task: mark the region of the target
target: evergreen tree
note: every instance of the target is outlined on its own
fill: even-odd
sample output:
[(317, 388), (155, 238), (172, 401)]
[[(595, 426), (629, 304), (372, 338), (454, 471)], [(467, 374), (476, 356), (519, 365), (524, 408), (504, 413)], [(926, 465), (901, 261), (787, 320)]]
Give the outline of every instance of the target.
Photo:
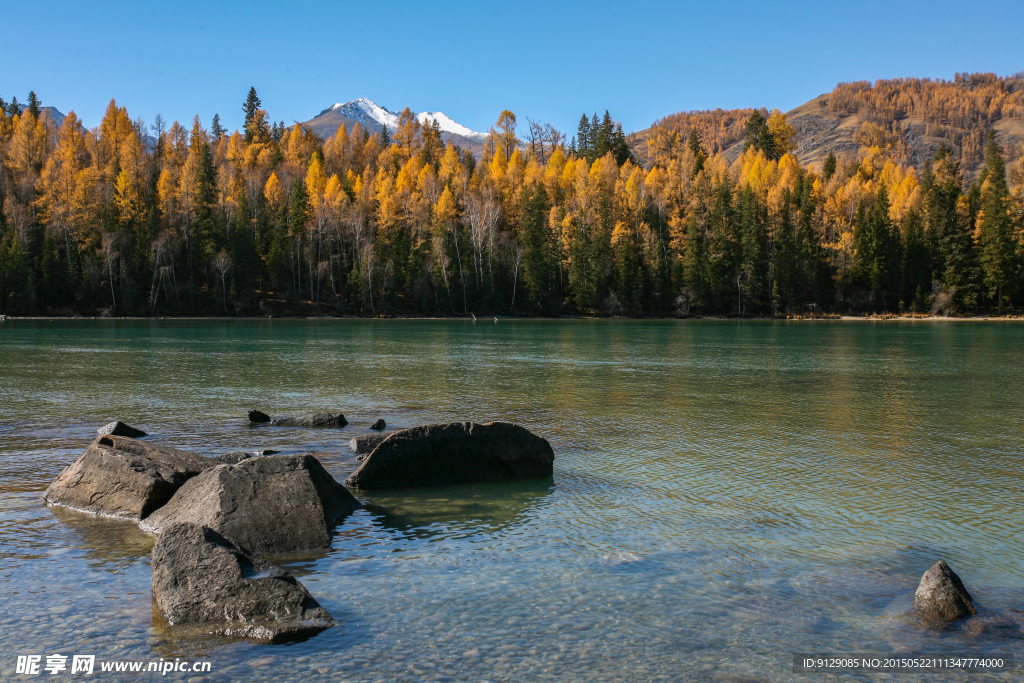
[(888, 194), (884, 186), (879, 188), (873, 202), (869, 204), (865, 202), (859, 206), (854, 226), (854, 234), (857, 251), (857, 266), (858, 276), (868, 298), (873, 302), (880, 302), (882, 310), (889, 310), (889, 304), (896, 303), (890, 299), (896, 290), (896, 270), (899, 260), (899, 251), (898, 238), (894, 231), (889, 215)]
[(773, 139), (765, 118), (758, 110), (754, 110), (751, 114), (745, 126), (744, 141), (744, 151), (752, 147), (757, 150), (762, 151), (767, 158), (772, 159), (777, 158)]
[(628, 161), (634, 161), (632, 150), (622, 129), (621, 123), (617, 123), (613, 132), (611, 142), (610, 149), (614, 156), (618, 165), (621, 166)]
[(695, 127), (690, 129), (688, 143), (688, 147), (694, 158), (694, 164), (693, 175), (694, 177), (702, 170), (707, 159), (708, 155), (701, 142), (700, 135)]
[[(600, 158), (610, 151), (612, 147), (614, 129), (614, 125), (609, 112), (606, 110), (600, 124), (596, 127), (597, 131), (594, 153), (594, 158)], [(596, 122), (596, 113), (594, 119)]]
[(991, 296), (996, 298), (1000, 315), (1002, 314), (1004, 298), (1012, 293), (1010, 289), (1016, 278), (1019, 267), (1009, 213), (1009, 203), (1004, 161), (993, 131), (990, 130), (986, 152), (985, 179), (981, 187), (979, 227), (981, 252), (980, 259), (984, 275), (984, 282)]
[(903, 249), (902, 253), (903, 259), (900, 269), (901, 279), (900, 288), (901, 296), (900, 300), (906, 307), (915, 312), (923, 312), (927, 304), (927, 297), (931, 287), (931, 276), (933, 255), (925, 232), (923, 216), (918, 212), (913, 210), (903, 219), (902, 234)]
[(243, 127), (245, 131), (245, 142), (249, 144), (252, 140), (252, 135), (250, 131), (250, 124), (261, 106), (261, 101), (256, 91), (255, 87), (251, 87), (242, 108), (244, 115), (244, 122)]
[(704, 246), (706, 261), (705, 269), (709, 299), (708, 303), (718, 312), (728, 311), (731, 307), (727, 303), (736, 289), (735, 285), (740, 253), (740, 240), (732, 202), (733, 189), (727, 177), (715, 182), (712, 187), (707, 219), (707, 238)]
[(522, 276), (531, 300), (541, 308), (546, 308), (551, 299), (552, 254), (546, 228), (546, 222), (548, 207), (548, 197), (543, 185), (539, 183), (532, 188), (523, 188), (527, 198), (525, 203), (520, 235), (520, 240), (524, 248), (522, 267)]
[(943, 143), (933, 157), (932, 176), (924, 202), (928, 237), (933, 243), (932, 250), (935, 255), (933, 271), (935, 280), (944, 291), (954, 307), (962, 310), (973, 307), (976, 303), (977, 287), (975, 274), (977, 267), (974, 243), (967, 213), (959, 210), (962, 198), (961, 191), (962, 179), (957, 161), (953, 156), (951, 149)]
[(211, 128), (211, 134), (215, 142), (218, 142), (227, 132), (221, 124), (219, 114), (215, 114), (212, 121)]
[(582, 114), (579, 122), (577, 134), (574, 139), (575, 141), (575, 149), (576, 153), (579, 157), (588, 159), (588, 161), (592, 161), (593, 157), (593, 153), (591, 147), (591, 133), (590, 122), (586, 114)]
[(767, 261), (767, 236), (765, 225), (767, 217), (754, 192), (749, 185), (745, 185), (738, 195), (738, 215), (740, 247), (739, 266), (736, 273), (737, 283), (737, 313), (743, 315), (752, 310), (757, 310), (765, 299), (765, 265)]
[(702, 309), (706, 303), (707, 288), (706, 257), (705, 251), (706, 245), (705, 229), (698, 222), (696, 215), (691, 215), (686, 225), (685, 246), (681, 263), (681, 276), (683, 288), (689, 299), (690, 306)]
[(835, 172), (837, 165), (837, 160), (832, 150), (831, 149), (823, 164), (822, 171), (822, 177), (825, 182), (830, 181)]
[(30, 91), (28, 97), (28, 103), (27, 110), (31, 113), (34, 118), (38, 119), (41, 114), (41, 102), (34, 91)]

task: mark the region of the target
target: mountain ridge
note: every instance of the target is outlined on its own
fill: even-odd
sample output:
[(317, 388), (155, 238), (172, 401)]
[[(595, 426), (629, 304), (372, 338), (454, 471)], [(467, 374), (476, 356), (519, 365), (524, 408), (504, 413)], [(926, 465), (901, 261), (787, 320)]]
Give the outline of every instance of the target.
[[(992, 128), (1009, 164), (1024, 154), (1024, 74), (1001, 77), (989, 73), (968, 74), (957, 74), (953, 81), (910, 78), (840, 83), (830, 92), (822, 94), (786, 112), (787, 122), (795, 129), (796, 155), (800, 162), (820, 168), (829, 152), (855, 157), (867, 141), (892, 145), (897, 155), (920, 171), (942, 143), (949, 145), (960, 159), (965, 181), (977, 176), (983, 164), (988, 129)], [(745, 122), (754, 108), (679, 112), (655, 121), (651, 126), (628, 136), (638, 158), (648, 162), (652, 152), (650, 145), (660, 145), (659, 136), (676, 135), (685, 142), (691, 129), (697, 130), (708, 153), (721, 153), (730, 164), (743, 152)]]
[[(386, 126), (390, 135), (398, 128), (400, 113), (393, 112), (366, 97), (360, 97), (343, 103), (335, 103), (312, 118), (299, 124), (325, 140), (335, 134), (340, 125), (345, 125), (350, 128), (357, 123), (372, 134), (378, 133)], [(488, 133), (477, 132), (455, 121), (441, 111), (423, 111), (415, 114), (416, 119), (422, 124), (429, 122), (436, 122), (441, 130), (442, 138), (445, 142), (452, 142), (478, 155), (482, 149)]]

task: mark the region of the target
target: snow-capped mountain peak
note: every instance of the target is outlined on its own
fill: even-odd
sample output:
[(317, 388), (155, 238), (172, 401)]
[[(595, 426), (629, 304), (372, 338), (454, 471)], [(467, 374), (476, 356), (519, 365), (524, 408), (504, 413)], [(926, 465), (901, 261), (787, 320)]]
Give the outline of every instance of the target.
[[(365, 97), (361, 97), (345, 103), (336, 103), (321, 112), (319, 116), (334, 112), (349, 119), (359, 122), (365, 127), (376, 130), (386, 126), (392, 134), (398, 127), (400, 115), (395, 113)], [(456, 122), (442, 112), (427, 112), (416, 113), (416, 119), (422, 124), (436, 120), (441, 132), (468, 138), (475, 141), (483, 141), (487, 134), (476, 132)]]
[(476, 132), (456, 122), (442, 112), (422, 112), (416, 115), (417, 120), (422, 124), (429, 122), (436, 122), (442, 132), (447, 132), (469, 138), (482, 140), (486, 138), (486, 134), (482, 133)]

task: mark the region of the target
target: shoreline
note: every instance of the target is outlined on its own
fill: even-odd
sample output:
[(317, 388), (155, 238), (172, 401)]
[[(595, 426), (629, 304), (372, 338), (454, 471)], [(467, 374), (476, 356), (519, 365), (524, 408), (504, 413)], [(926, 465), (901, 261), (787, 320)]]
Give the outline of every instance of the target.
[(815, 316), (792, 314), (784, 316), (708, 316), (663, 317), (657, 316), (644, 317), (569, 315), (559, 316), (503, 316), (485, 315), (479, 318), (463, 316), (428, 316), (424, 315), (360, 316), (303, 315), (259, 316), (90, 316), (83, 315), (23, 316), (0, 315), (0, 324), (6, 321), (68, 321), (72, 320), (143, 321), (159, 321), (168, 320), (191, 321), (314, 320), (347, 320), (354, 321), (397, 320), (420, 320), (488, 322), (507, 321), (599, 320), (636, 322), (659, 321), (723, 321), (746, 322), (886, 322), (899, 321), (922, 322), (1003, 322), (1024, 321), (1024, 314), (1013, 314), (1001, 315), (945, 316), (922, 314), (823, 315)]

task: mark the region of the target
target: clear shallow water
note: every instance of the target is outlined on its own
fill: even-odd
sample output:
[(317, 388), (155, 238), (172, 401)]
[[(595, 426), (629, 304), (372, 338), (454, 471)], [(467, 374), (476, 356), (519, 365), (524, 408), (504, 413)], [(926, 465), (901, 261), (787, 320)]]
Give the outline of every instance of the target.
[[(788, 681), (808, 678), (792, 672), (793, 652), (1011, 653), (1024, 665), (1024, 641), (995, 634), (922, 632), (902, 617), (923, 570), (942, 557), (959, 572), (985, 614), (1024, 608), (1024, 467), (1024, 326), (1011, 323), (793, 323), (558, 321), (319, 321), (8, 321), (0, 325), (0, 649), (0, 678), (14, 678), (15, 654), (96, 654), (99, 659), (204, 658), (213, 664), (205, 680), (493, 680), (631, 680)], [(149, 538), (132, 525), (48, 508), (40, 501), (43, 489), (87, 444), (98, 426), (116, 418), (144, 428), (159, 442), (210, 454), (243, 448), (315, 453), (339, 480), (358, 465), (346, 444), (379, 416), (395, 427), (455, 419), (509, 419), (551, 440), (556, 456), (553, 481), (507, 486), (483, 485), (359, 495), (367, 506), (338, 526), (332, 550), (283, 562), (339, 621), (339, 626), (301, 644), (271, 646), (217, 639), (181, 638), (154, 614), (150, 593)], [(341, 409), (351, 420), (346, 430), (250, 429), (243, 417), (252, 406), (280, 416), (321, 408)], [(944, 674), (815, 676), (819, 680), (941, 680)], [(1017, 681), (1020, 671), (971, 678)]]

